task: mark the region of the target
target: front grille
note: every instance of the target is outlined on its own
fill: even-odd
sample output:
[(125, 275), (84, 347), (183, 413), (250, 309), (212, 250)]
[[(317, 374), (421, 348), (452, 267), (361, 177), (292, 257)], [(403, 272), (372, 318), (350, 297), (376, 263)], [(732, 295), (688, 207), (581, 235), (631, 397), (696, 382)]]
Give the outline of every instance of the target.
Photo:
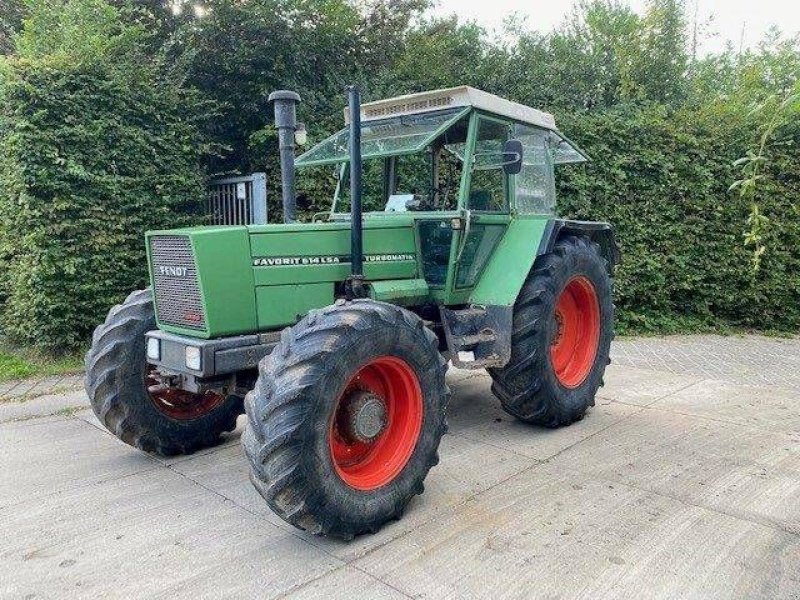
[(206, 330), (206, 324), (196, 267), (190, 237), (182, 235), (158, 235), (150, 238), (150, 246), (153, 275), (154, 295), (158, 319), (160, 323), (196, 330)]

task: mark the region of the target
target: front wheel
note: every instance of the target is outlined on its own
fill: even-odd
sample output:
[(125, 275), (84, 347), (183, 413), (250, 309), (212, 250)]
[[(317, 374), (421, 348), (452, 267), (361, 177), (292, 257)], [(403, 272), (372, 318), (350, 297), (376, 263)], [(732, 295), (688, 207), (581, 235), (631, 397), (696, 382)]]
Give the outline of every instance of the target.
[(285, 333), (272, 353), (261, 362), (258, 382), (245, 401), (248, 422), (242, 440), (251, 468), (251, 481), (275, 513), (294, 526), (310, 532), (349, 539), (358, 534), (377, 531), (387, 520), (399, 518), (410, 499), (423, 491), (423, 482), (430, 468), (438, 462), (437, 448), (445, 429), (445, 412), (449, 394), (445, 381), (446, 363), (438, 351), (437, 338), (416, 315), (396, 306), (368, 300), (356, 300), (314, 311)]
[(183, 390), (160, 388), (154, 374), (154, 367), (147, 363), (145, 349), (145, 333), (156, 328), (151, 290), (147, 289), (131, 293), (124, 303), (111, 309), (105, 322), (96, 328), (91, 347), (85, 358), (86, 371), (85, 388), (95, 414), (103, 425), (124, 442), (145, 451), (164, 455), (187, 454), (218, 443), (222, 433), (235, 429), (237, 417), (244, 411), (241, 397), (220, 395), (215, 393), (195, 394)]
[(609, 357), (610, 343), (613, 337), (612, 283), (607, 263), (596, 244), (584, 237), (569, 236), (557, 242), (552, 252), (538, 258), (517, 299), (513, 315), (511, 359), (504, 368), (489, 370), (493, 381), (492, 389), (505, 411), (523, 421), (549, 427), (566, 425), (582, 418), (589, 406), (593, 406)]

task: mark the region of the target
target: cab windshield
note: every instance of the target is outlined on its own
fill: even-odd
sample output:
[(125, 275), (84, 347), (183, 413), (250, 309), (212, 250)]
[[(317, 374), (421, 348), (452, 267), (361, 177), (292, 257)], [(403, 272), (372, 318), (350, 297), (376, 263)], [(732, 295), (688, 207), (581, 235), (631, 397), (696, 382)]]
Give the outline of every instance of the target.
[[(440, 211), (457, 209), (469, 119), (469, 109), (461, 108), (432, 113), (397, 117), (362, 124), (363, 196), (363, 211), (368, 212)], [(345, 128), (300, 156), (296, 162), (300, 188), (305, 175), (322, 169), (327, 172), (325, 179), (333, 182), (333, 202), (329, 213), (342, 215), (350, 211), (349, 155), (348, 148), (349, 130)]]
[[(363, 159), (377, 158), (389, 155), (398, 155), (416, 153), (427, 147), (434, 138), (454, 123), (469, 110), (462, 107), (420, 114), (405, 115), (372, 121), (363, 122), (361, 129), (361, 151)], [(349, 128), (344, 128), (298, 157), (295, 164), (298, 168), (346, 162), (349, 158)]]

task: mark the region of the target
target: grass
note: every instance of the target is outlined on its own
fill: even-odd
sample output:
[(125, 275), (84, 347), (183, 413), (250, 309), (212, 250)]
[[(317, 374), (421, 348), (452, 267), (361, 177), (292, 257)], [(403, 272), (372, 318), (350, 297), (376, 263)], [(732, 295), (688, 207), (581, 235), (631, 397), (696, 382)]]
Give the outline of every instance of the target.
[(17, 379), (36, 377), (42, 377), (71, 374), (81, 372), (83, 368), (83, 355), (79, 353), (51, 356), (30, 350), (17, 348), (4, 344), (0, 344), (0, 382)]

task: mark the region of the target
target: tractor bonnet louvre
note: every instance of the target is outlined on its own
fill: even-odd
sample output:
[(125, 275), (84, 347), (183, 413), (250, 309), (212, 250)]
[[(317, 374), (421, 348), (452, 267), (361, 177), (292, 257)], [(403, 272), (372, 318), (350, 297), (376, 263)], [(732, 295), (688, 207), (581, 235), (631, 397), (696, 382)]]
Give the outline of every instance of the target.
[(202, 331), (206, 329), (206, 321), (195, 261), (190, 237), (182, 235), (159, 235), (150, 237), (150, 248), (153, 272), (154, 300), (159, 323), (194, 330)]

